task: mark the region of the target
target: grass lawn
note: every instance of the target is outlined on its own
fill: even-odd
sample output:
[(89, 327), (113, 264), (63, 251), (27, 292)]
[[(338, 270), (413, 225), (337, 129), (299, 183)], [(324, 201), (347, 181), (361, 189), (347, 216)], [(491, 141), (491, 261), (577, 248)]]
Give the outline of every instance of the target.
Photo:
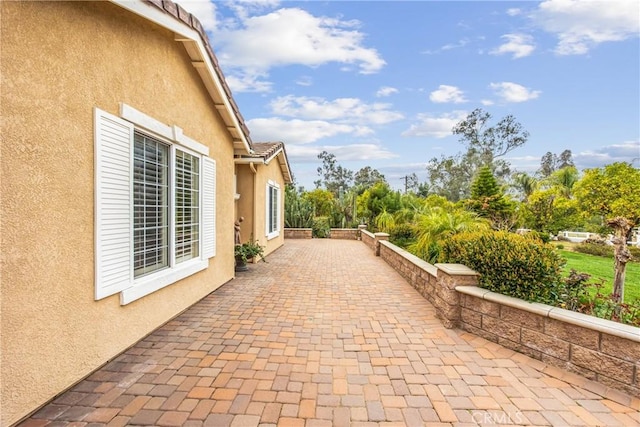
[[(602, 257), (559, 249), (559, 252), (567, 261), (563, 274), (568, 275), (570, 270), (574, 269), (580, 272), (591, 274), (590, 282), (594, 282), (601, 278), (605, 280), (605, 285), (600, 292), (606, 295), (611, 294), (614, 271), (614, 262), (613, 258)], [(634, 262), (630, 262), (626, 265), (624, 297), (625, 302), (630, 302), (637, 298), (640, 299), (640, 263)]]

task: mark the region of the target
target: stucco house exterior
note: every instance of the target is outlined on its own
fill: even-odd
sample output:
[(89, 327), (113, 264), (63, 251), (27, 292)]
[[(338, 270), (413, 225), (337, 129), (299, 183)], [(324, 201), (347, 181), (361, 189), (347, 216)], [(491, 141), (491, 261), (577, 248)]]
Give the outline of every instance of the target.
[(0, 426), (16, 423), (206, 295), (234, 278), (234, 220), (242, 215), (255, 238), (271, 252), (283, 244), (284, 187), (292, 178), (283, 143), (255, 144), (234, 101), (200, 22), (170, 0), (101, 2), (0, 2), (2, 50), (0, 54), (2, 135), (1, 180), (1, 291)]

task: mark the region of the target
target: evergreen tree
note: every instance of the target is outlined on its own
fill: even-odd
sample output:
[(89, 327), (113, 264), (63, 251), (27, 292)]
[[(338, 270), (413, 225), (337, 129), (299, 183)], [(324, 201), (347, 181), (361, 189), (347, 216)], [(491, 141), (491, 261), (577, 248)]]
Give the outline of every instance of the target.
[(471, 198), (465, 202), (466, 206), (480, 216), (491, 220), (495, 228), (503, 228), (503, 224), (511, 217), (514, 210), (514, 205), (504, 194), (489, 166), (485, 166), (480, 169), (478, 174), (471, 187)]

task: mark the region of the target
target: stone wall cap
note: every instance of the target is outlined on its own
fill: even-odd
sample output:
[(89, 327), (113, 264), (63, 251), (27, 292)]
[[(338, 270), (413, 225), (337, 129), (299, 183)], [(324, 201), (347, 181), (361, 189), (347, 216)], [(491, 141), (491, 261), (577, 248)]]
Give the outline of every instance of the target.
[(514, 297), (508, 296), (485, 289), (472, 286), (456, 286), (456, 291), (469, 295), (475, 296), (486, 300), (492, 302), (518, 309), (543, 316), (548, 317), (549, 312), (554, 308), (548, 305), (534, 302), (530, 302)]
[(552, 306), (540, 303), (529, 302), (516, 298), (504, 295), (474, 286), (456, 286), (455, 290), (463, 294), (477, 297), (482, 299), (550, 318), (577, 326), (607, 334), (636, 342), (640, 342), (640, 328), (605, 319)]
[(598, 331), (606, 334), (615, 336), (637, 342), (640, 342), (640, 328), (601, 318), (556, 307), (552, 307), (549, 313), (550, 318), (572, 324), (578, 326)]
[(382, 232), (378, 232), (374, 233), (375, 236), (380, 237), (389, 237), (390, 235), (390, 234)]
[(434, 277), (437, 277), (437, 268), (433, 265), (427, 262), (403, 249), (387, 241), (381, 241), (380, 244), (383, 245), (404, 258), (421, 269), (425, 271)]
[(492, 292), (488, 290), (477, 286), (457, 286), (456, 285), (455, 290), (461, 293), (479, 298), (483, 299), (486, 294), (490, 293)]
[(440, 270), (449, 275), (477, 276), (479, 274), (470, 268), (462, 264), (444, 263), (438, 263), (434, 265)]

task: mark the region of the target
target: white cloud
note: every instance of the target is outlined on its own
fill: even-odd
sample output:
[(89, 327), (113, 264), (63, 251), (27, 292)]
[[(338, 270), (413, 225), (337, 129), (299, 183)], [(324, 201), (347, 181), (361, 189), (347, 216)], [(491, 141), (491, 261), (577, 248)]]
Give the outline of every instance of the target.
[(454, 86), (446, 85), (440, 85), (438, 89), (432, 92), (429, 97), (430, 100), (435, 103), (463, 103), (468, 101), (464, 97), (464, 93), (458, 88)]
[[(255, 16), (239, 16), (240, 21), (231, 21), (217, 30), (215, 36), (218, 57), (226, 70), (233, 75), (240, 70), (246, 75), (266, 75), (271, 68), (296, 64), (314, 67), (333, 62), (357, 67), (361, 74), (376, 73), (386, 64), (376, 49), (364, 47), (364, 34), (358, 30), (360, 23), (356, 21), (347, 21), (333, 18), (312, 16), (309, 12), (296, 8), (282, 8), (267, 14)], [(246, 87), (231, 87), (237, 91), (244, 91)]]
[(640, 141), (629, 141), (618, 144), (614, 144), (601, 147), (600, 149), (583, 151), (573, 155), (574, 162), (579, 169), (599, 167), (616, 162), (627, 162), (636, 165), (640, 165)]
[(208, 0), (184, 0), (178, 2), (183, 8), (198, 18), (206, 32), (214, 32), (218, 27), (218, 22), (216, 13), (217, 11), (215, 3)]
[(528, 56), (535, 50), (535, 44), (533, 43), (533, 39), (530, 35), (522, 34), (506, 34), (500, 37), (506, 40), (506, 42), (498, 47), (488, 52), (493, 55), (513, 54), (513, 59), (516, 59)]
[(508, 82), (502, 82), (498, 83), (491, 83), (489, 87), (495, 91), (497, 96), (499, 96), (504, 102), (511, 103), (518, 103), (527, 101), (538, 98), (541, 92), (537, 90), (532, 90), (516, 83)]
[(292, 162), (318, 162), (317, 156), (320, 152), (325, 151), (329, 152), (335, 155), (338, 161), (354, 161), (371, 160), (388, 159), (398, 157), (398, 155), (387, 150), (376, 144), (352, 144), (340, 146), (311, 146), (287, 145), (287, 155)]
[(540, 4), (538, 8), (531, 16), (535, 23), (547, 32), (557, 35), (558, 41), (555, 52), (560, 55), (578, 55), (588, 53), (590, 49), (603, 42), (621, 41), (630, 38), (637, 37), (640, 32), (640, 3), (636, 0), (618, 0), (596, 1), (572, 0), (546, 0)]
[(521, 14), (523, 12), (518, 8), (509, 8), (511, 9), (507, 9), (506, 14), (510, 16), (517, 16)]
[(272, 88), (272, 82), (263, 79), (267, 76), (263, 74), (253, 74), (253, 75), (242, 73), (235, 73), (224, 77), (227, 83), (234, 92), (270, 92)]
[(318, 120), (336, 120), (345, 123), (387, 124), (405, 117), (400, 113), (389, 109), (390, 105), (385, 103), (379, 103), (367, 104), (357, 98), (338, 98), (331, 101), (316, 97), (297, 97), (290, 95), (274, 99), (270, 104), (273, 113), (278, 115)]
[(313, 80), (311, 76), (302, 76), (296, 80), (296, 84), (300, 86), (310, 86), (313, 84)]
[(444, 51), (452, 50), (461, 48), (469, 44), (470, 40), (465, 38), (466, 39), (462, 39), (455, 43), (452, 43), (446, 44), (434, 50), (426, 50), (421, 52), (421, 53), (430, 55), (433, 54), (437, 54)]
[(484, 99), (482, 101), (481, 99), (481, 104), (485, 106), (489, 106), (494, 105), (494, 102), (492, 100)]
[(404, 131), (401, 135), (407, 137), (428, 137), (443, 138), (452, 135), (452, 128), (467, 116), (467, 112), (461, 111), (455, 111), (451, 113), (446, 113), (439, 116), (434, 116), (430, 114), (418, 114), (418, 122), (410, 126), (408, 130)]
[(384, 86), (379, 89), (376, 93), (376, 97), (386, 97), (399, 92), (398, 89), (392, 87)]
[(540, 162), (541, 156), (536, 156), (529, 155), (525, 156), (517, 156), (505, 157), (506, 161), (510, 162), (514, 171), (532, 173), (536, 172), (540, 167)]
[(290, 145), (312, 143), (321, 139), (342, 134), (350, 135), (359, 137), (369, 135), (373, 133), (371, 129), (365, 126), (338, 124), (320, 120), (312, 120), (308, 121), (296, 119), (292, 120), (286, 120), (278, 118), (259, 118), (247, 120), (247, 125), (250, 130), (253, 141), (282, 141), (286, 143), (288, 152)]

